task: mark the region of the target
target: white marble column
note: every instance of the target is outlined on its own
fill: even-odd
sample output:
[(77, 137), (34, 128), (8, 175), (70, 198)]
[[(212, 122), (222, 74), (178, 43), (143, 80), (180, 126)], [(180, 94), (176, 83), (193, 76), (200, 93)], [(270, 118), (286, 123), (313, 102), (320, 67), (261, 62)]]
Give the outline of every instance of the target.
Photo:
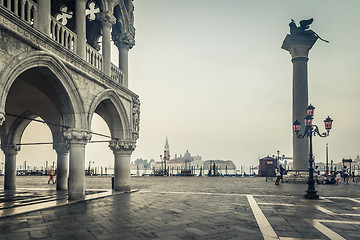
[(85, 148), (86, 144), (91, 138), (91, 131), (82, 129), (67, 129), (64, 133), (65, 138), (69, 144), (69, 149), (70, 153), (69, 160), (69, 188), (68, 190), (69, 200), (81, 200), (85, 199)]
[(51, 1), (47, 0), (38, 0), (38, 4), (37, 2), (38, 9), (37, 14), (38, 14), (37, 19), (37, 28), (42, 32), (48, 36), (50, 36), (50, 24), (51, 6)]
[(131, 155), (136, 146), (136, 142), (132, 140), (120, 140), (116, 141), (110, 141), (109, 147), (113, 151), (114, 157), (114, 191), (131, 191), (130, 180), (130, 163)]
[(5, 174), (4, 185), (4, 189), (8, 189), (15, 190), (16, 188), (16, 180), (15, 182), (16, 176), (16, 157), (18, 153), (20, 150), (20, 146), (14, 145), (5, 145), (1, 147), (5, 155)]
[[(309, 51), (315, 43), (318, 37), (313, 36), (309, 36), (287, 35), (283, 43), (282, 48), (290, 53), (292, 58), (293, 68), (293, 114), (292, 113), (293, 122), (297, 119), (302, 123), (302, 130), (305, 128), (304, 119), (306, 116), (306, 109), (308, 105), (308, 72), (307, 67), (308, 57)], [(306, 137), (301, 139), (297, 138), (295, 133), (293, 133), (293, 166), (294, 170), (307, 170), (309, 165), (309, 141)]]
[(56, 151), (57, 155), (57, 175), (56, 179), (57, 185), (57, 190), (67, 190), (68, 188), (68, 179), (69, 159), (69, 144), (65, 143), (58, 143), (53, 145), (53, 149)]
[(135, 41), (133, 36), (131, 34), (127, 33), (122, 33), (118, 35), (117, 35), (115, 40), (115, 45), (117, 46), (119, 54), (119, 67), (122, 71), (124, 75), (123, 84), (126, 87), (128, 87), (128, 77), (129, 79), (128, 72), (128, 53), (131, 48), (135, 45)]
[(101, 13), (96, 13), (96, 17), (102, 24), (102, 45), (103, 65), (103, 71), (106, 75), (111, 76), (111, 32), (112, 26), (116, 23), (116, 19), (112, 14), (111, 12), (99, 12)]
[(77, 53), (81, 58), (85, 59), (86, 57), (86, 0), (75, 0), (75, 28), (77, 36)]

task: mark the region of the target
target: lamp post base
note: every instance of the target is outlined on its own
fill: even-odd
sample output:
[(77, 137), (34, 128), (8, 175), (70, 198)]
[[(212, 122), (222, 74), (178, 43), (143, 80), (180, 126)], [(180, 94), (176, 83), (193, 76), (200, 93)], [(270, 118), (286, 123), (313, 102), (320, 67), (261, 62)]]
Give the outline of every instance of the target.
[(303, 196), (307, 199), (319, 199), (319, 195), (315, 192), (317, 191), (313, 192), (308, 192)]

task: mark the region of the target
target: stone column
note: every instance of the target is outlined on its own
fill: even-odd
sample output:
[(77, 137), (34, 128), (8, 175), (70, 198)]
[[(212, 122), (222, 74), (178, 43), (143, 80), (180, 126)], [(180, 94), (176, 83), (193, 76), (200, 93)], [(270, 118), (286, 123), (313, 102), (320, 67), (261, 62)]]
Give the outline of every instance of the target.
[(20, 150), (20, 146), (14, 145), (5, 145), (1, 147), (5, 155), (5, 174), (4, 185), (4, 189), (8, 189), (15, 190), (16, 188), (16, 181), (15, 183), (16, 175), (16, 156)]
[(111, 12), (98, 12), (100, 13), (96, 13), (96, 17), (102, 24), (102, 45), (103, 65), (103, 71), (106, 75), (111, 76), (111, 32), (112, 26), (116, 23), (116, 19), (112, 14)]
[(126, 87), (128, 87), (128, 53), (131, 48), (135, 45), (135, 41), (133, 36), (131, 34), (127, 33), (123, 33), (116, 35), (114, 41), (116, 46), (117, 46), (119, 53), (119, 67), (122, 71), (124, 75), (123, 81), (122, 84)]
[(75, 28), (77, 36), (77, 53), (81, 58), (86, 59), (86, 0), (76, 0), (75, 3)]
[(37, 14), (38, 12), (37, 21), (37, 28), (42, 32), (48, 36), (50, 36), (50, 23), (51, 1), (47, 0), (38, 0), (38, 9)]
[(114, 155), (114, 191), (131, 191), (130, 182), (130, 161), (131, 155), (136, 146), (136, 142), (133, 140), (120, 140), (116, 141), (110, 141), (109, 147), (113, 151)]
[[(292, 58), (293, 68), (293, 107), (292, 118), (293, 123), (297, 118), (302, 124), (302, 130), (305, 126), (304, 121), (306, 114), (306, 109), (308, 105), (308, 72), (307, 67), (308, 57), (309, 51), (315, 43), (318, 37), (313, 36), (287, 35), (283, 43), (282, 48), (290, 53)], [(295, 133), (293, 133), (293, 166), (294, 170), (307, 170), (309, 165), (309, 141), (306, 137), (301, 139), (297, 138)]]
[(87, 130), (81, 129), (67, 129), (64, 133), (65, 138), (69, 144), (70, 157), (69, 158), (70, 162), (69, 167), (69, 188), (68, 190), (69, 200), (85, 200), (85, 146), (87, 142), (91, 139), (91, 132)]
[(69, 148), (69, 144), (65, 143), (58, 143), (53, 145), (53, 149), (57, 152), (57, 175), (56, 179), (57, 185), (57, 190), (67, 190), (68, 188), (68, 176), (69, 162), (68, 158)]

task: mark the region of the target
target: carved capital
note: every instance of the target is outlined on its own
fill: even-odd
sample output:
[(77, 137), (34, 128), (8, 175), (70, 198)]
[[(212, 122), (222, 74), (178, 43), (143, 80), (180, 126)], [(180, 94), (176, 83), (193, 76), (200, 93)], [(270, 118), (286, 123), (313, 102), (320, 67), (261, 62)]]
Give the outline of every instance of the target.
[(109, 146), (112, 151), (129, 151), (131, 152), (135, 150), (136, 146), (136, 141), (134, 140), (112, 140), (109, 142)]
[(111, 27), (116, 23), (116, 19), (111, 12), (107, 11), (108, 12), (103, 12), (95, 13), (97, 19), (101, 22), (103, 26)]
[(5, 155), (14, 155), (19, 154), (17, 153), (21, 150), (21, 146), (19, 145), (11, 144), (13, 145), (2, 145), (1, 148)]
[(287, 51), (291, 54), (292, 58), (292, 59), (301, 58), (308, 58), (308, 55), (310, 50), (313, 46), (318, 38), (314, 36), (293, 35), (287, 35), (283, 42), (282, 46), (281, 48)]
[(121, 33), (113, 35), (113, 40), (115, 44), (118, 48), (124, 48), (131, 49), (135, 44), (135, 40), (133, 35), (127, 32), (123, 32), (125, 33)]
[(91, 131), (83, 129), (67, 129), (63, 131), (63, 135), (65, 140), (70, 143), (75, 142), (79, 142), (83, 141), (86, 142), (91, 140), (92, 135)]
[(53, 148), (57, 153), (58, 154), (67, 154), (69, 151), (69, 144), (67, 143), (55, 143), (53, 144)]
[(4, 113), (0, 113), (0, 127), (2, 125), (5, 120), (5, 114)]

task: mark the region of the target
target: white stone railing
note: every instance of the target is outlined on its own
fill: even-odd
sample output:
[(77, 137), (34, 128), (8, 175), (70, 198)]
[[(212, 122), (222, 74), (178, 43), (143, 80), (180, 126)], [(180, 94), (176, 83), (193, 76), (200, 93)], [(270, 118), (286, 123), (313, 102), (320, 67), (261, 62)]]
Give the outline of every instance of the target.
[(66, 48), (73, 52), (76, 52), (76, 42), (77, 38), (76, 34), (62, 24), (58, 21), (52, 16), (51, 15), (50, 30), (50, 37), (55, 41), (59, 43)]
[(34, 26), (37, 21), (37, 13), (36, 15), (37, 9), (37, 5), (34, 1), (30, 0), (0, 0), (0, 5), (6, 8), (25, 21), (31, 25)]
[(111, 64), (111, 79), (112, 79), (116, 82), (122, 84), (123, 84), (123, 73), (120, 68), (119, 68), (113, 64)]
[(86, 61), (101, 71), (102, 71), (103, 67), (103, 58), (101, 54), (95, 49), (88, 44), (86, 44)]

